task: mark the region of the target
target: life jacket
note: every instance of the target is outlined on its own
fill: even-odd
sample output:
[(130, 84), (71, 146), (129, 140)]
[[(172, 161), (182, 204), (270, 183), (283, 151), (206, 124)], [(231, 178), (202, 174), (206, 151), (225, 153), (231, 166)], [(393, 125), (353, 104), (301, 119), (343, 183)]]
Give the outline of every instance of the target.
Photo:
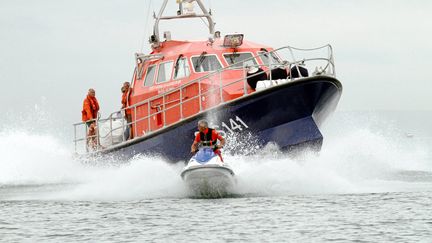
[(83, 104), (82, 117), (82, 121), (86, 122), (86, 121), (97, 118), (97, 113), (99, 110), (99, 105), (97, 99), (94, 97), (87, 96), (84, 101)]
[(200, 132), (200, 141), (202, 146), (216, 146), (217, 144), (217, 139), (213, 140), (212, 139), (213, 130), (215, 129), (208, 128), (208, 132), (205, 134), (204, 132)]
[[(130, 106), (130, 97), (132, 89), (130, 88), (129, 87), (128, 91), (123, 93), (122, 98), (122, 102), (123, 108), (126, 108)], [(132, 114), (132, 110), (130, 109), (125, 109), (126, 114)]]

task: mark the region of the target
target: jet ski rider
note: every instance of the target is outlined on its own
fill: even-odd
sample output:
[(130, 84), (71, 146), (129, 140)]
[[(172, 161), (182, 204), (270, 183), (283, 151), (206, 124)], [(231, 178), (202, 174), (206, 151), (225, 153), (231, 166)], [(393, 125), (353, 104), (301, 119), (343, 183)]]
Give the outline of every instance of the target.
[[(208, 122), (205, 120), (201, 120), (199, 121), (198, 122), (198, 127), (199, 133), (196, 134), (194, 141), (191, 147), (191, 153), (196, 153), (199, 145), (204, 146), (209, 146), (213, 148), (215, 154), (217, 154), (221, 159), (222, 162), (223, 160), (220, 149), (225, 145), (225, 139), (219, 134), (218, 134), (216, 130), (208, 127)], [(218, 145), (216, 140), (220, 140), (220, 144)]]

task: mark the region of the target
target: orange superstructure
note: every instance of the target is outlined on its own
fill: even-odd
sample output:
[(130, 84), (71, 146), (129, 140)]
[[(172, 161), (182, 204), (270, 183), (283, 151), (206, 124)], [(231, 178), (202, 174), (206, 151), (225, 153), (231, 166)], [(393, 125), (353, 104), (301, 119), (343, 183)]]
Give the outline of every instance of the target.
[[(130, 105), (137, 105), (133, 111), (134, 120), (138, 121), (134, 128), (139, 136), (179, 121), (184, 118), (195, 115), (201, 110), (213, 107), (225, 102), (239, 97), (244, 94), (244, 82), (234, 82), (244, 78), (245, 74), (243, 63), (239, 67), (218, 72), (222, 69), (248, 58), (251, 65), (263, 65), (263, 60), (253, 57), (265, 52), (272, 51), (272, 48), (246, 41), (240, 46), (235, 48), (225, 47), (222, 39), (217, 39), (213, 42), (207, 41), (199, 41), (191, 42), (174, 40), (161, 42), (159, 48), (153, 51), (150, 56), (159, 57), (149, 61), (141, 60), (137, 56), (137, 66), (133, 79), (133, 92)], [(188, 85), (191, 80), (203, 79)], [(249, 86), (246, 86), (247, 91), (252, 92)], [(198, 99), (201, 93), (201, 105)]]

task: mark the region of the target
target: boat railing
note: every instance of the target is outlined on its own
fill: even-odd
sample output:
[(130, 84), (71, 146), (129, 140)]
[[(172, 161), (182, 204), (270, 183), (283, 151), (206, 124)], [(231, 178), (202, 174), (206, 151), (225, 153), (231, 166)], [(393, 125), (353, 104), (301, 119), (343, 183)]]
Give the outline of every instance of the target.
[[(271, 71), (277, 68), (285, 68), (289, 73), (293, 68), (297, 69), (298, 77), (288, 75), (287, 82), (297, 79), (304, 78), (299, 69), (305, 67), (315, 69), (311, 75), (325, 75), (335, 77), (336, 75), (332, 48), (329, 44), (321, 47), (310, 49), (304, 49), (287, 46), (270, 51), (263, 50), (263, 52), (250, 58), (241, 61), (242, 69), (237, 68), (240, 64), (236, 63), (185, 83), (177, 87), (158, 95), (139, 102), (128, 107), (111, 113), (107, 118), (101, 119), (95, 119), (97, 130), (96, 134), (88, 135), (88, 128), (85, 122), (73, 124), (74, 128), (74, 141), (76, 153), (86, 153), (106, 149), (128, 141), (126, 137), (122, 136), (121, 141), (114, 141), (114, 133), (121, 134), (125, 134), (128, 129), (133, 128), (134, 139), (149, 135), (164, 128), (175, 124), (185, 119), (203, 112), (232, 100), (224, 98), (224, 88), (242, 83), (243, 88), (242, 92), (237, 98), (243, 97), (259, 91), (254, 91), (250, 88), (246, 80), (264, 73), (268, 73), (268, 80), (273, 81)], [(239, 78), (224, 83), (222, 76), (224, 72), (234, 69), (239, 70), (243, 70), (243, 75)], [(198, 101), (198, 111), (192, 114), (184, 114), (184, 107), (190, 102)], [(174, 109), (179, 109), (179, 115), (178, 120), (172, 122), (167, 122), (166, 113)], [(193, 85), (198, 85), (198, 94), (190, 97), (184, 95), (184, 90)], [(133, 117), (132, 122), (128, 123), (122, 116), (126, 110), (133, 110)], [(158, 116), (162, 117), (162, 124), (152, 128), (151, 120)], [(250, 74), (246, 71), (253, 67), (260, 67), (262, 71)], [(142, 117), (136, 116), (138, 110), (144, 109), (147, 109), (147, 115)], [(174, 100), (168, 100), (168, 95), (179, 93), (179, 98)], [(138, 131), (138, 125), (141, 125), (146, 122), (145, 130)], [(100, 126), (102, 123), (106, 129), (105, 133), (101, 133)], [(209, 97), (214, 100), (211, 102), (205, 102), (202, 100)], [(257, 58), (262, 59), (262, 65), (256, 62)], [(251, 64), (252, 59), (257, 64)], [(89, 146), (89, 141), (95, 143)], [(77, 129), (82, 126), (86, 127), (83, 129)], [(316, 56), (318, 52), (321, 56)], [(140, 136), (138, 132), (142, 132)], [(84, 142), (84, 146), (80, 145)]]

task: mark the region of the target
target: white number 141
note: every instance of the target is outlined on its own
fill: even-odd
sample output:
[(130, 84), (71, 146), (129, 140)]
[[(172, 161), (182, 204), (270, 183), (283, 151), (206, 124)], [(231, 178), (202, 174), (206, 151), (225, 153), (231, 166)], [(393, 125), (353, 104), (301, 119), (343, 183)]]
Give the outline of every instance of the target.
[(229, 120), (229, 126), (224, 122), (222, 122), (222, 127), (229, 131), (230, 133), (234, 133), (235, 130), (243, 131), (243, 129), (249, 128), (245, 122), (241, 120), (238, 116), (236, 116), (234, 121), (231, 117)]

